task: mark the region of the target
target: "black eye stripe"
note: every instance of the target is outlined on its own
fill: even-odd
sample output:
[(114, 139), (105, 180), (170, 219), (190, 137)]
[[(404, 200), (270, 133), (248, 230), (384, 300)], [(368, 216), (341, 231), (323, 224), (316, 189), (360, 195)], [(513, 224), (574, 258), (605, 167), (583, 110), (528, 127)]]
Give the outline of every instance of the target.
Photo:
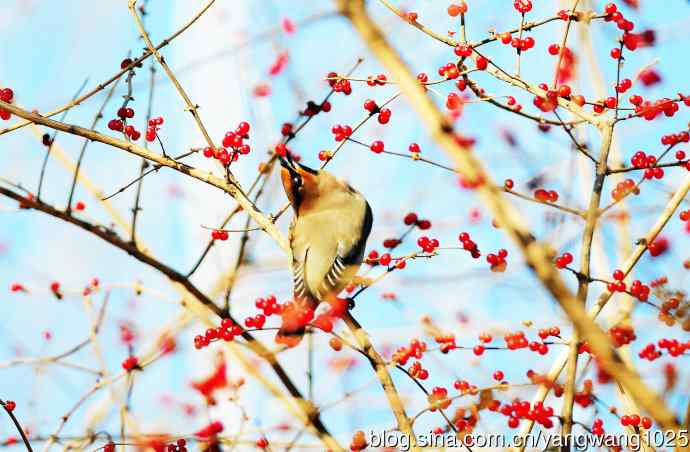
[(302, 183), (302, 178), (297, 175), (293, 175), (292, 180), (291, 189), (293, 198), (296, 206), (300, 205), (302, 201), (302, 195), (301, 191)]

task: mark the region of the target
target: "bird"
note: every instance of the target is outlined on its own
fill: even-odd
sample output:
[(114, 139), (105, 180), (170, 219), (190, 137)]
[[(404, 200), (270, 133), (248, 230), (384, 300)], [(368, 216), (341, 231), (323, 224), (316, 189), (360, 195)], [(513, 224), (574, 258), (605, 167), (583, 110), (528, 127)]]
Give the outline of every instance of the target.
[(313, 318), (313, 314), (321, 301), (334, 302), (341, 291), (354, 280), (363, 260), (367, 240), (372, 229), (373, 219), (372, 209), (364, 196), (350, 185), (324, 169), (315, 170), (297, 162), (288, 154), (280, 159), (282, 184), (294, 212), (288, 236), (292, 253), (293, 301), (284, 308), (282, 315), (282, 324), (275, 338), (277, 343), (293, 347), (299, 344), (305, 332), (307, 323)]

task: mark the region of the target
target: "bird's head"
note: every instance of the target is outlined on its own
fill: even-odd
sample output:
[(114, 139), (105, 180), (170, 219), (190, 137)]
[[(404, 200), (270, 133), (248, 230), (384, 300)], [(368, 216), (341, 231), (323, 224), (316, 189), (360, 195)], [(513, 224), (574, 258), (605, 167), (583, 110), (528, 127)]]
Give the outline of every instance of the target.
[(289, 200), (295, 211), (298, 215), (311, 209), (317, 208), (319, 201), (324, 201), (330, 193), (336, 193), (346, 188), (343, 183), (330, 173), (324, 170), (315, 170), (299, 163), (294, 161), (289, 155), (284, 158), (280, 158), (281, 167), (281, 177), (284, 189)]

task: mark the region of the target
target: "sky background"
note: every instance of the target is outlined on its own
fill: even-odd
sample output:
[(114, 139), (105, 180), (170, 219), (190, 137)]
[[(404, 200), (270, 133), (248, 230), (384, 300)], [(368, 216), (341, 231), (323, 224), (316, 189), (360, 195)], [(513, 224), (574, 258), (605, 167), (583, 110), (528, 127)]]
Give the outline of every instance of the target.
[[(382, 240), (403, 233), (402, 216), (411, 210), (434, 223), (430, 234), (446, 246), (456, 246), (459, 231), (469, 231), (484, 253), (508, 248), (509, 264), (506, 273), (491, 273), (484, 259), (472, 260), (462, 251), (447, 251), (428, 261), (410, 262), (404, 271), (394, 273), (359, 299), (355, 313), (380, 348), (392, 351), (420, 333), (420, 317), (426, 315), (457, 336), (458, 344), (475, 345), (479, 332), (524, 329), (520, 322), (531, 319), (537, 327), (559, 326), (566, 336), (570, 333), (559, 307), (547, 296), (473, 194), (460, 188), (456, 176), (441, 169), (347, 144), (328, 167), (367, 196), (376, 218), (368, 249), (381, 249)], [(336, 16), (331, 1), (216, 1), (208, 13), (162, 52), (195, 103), (212, 137), (218, 141), (241, 120), (250, 121), (252, 153), (232, 167), (239, 181), (247, 187), (256, 176), (256, 167), (279, 138), (280, 124), (293, 120), (308, 100), (320, 101), (329, 91), (324, 77), (329, 71), (346, 72), (360, 56), (365, 60), (354, 73), (361, 78), (384, 71), (344, 20)], [(134, 352), (145, 350), (160, 331), (178, 316), (178, 294), (164, 277), (94, 237), (42, 214), (17, 210), (15, 202), (0, 200), (0, 364), (17, 356), (45, 356), (58, 353), (87, 337), (89, 323), (80, 292), (92, 277), (99, 277), (104, 289), (92, 297), (96, 310), (110, 292), (101, 339), (106, 367), (115, 374), (128, 351), (118, 338), (119, 324), (130, 321), (138, 333)], [(5, 0), (0, 3), (0, 87), (12, 86), (17, 104), (44, 112), (67, 103), (84, 82), (87, 90), (115, 74), (123, 57), (140, 54), (143, 45), (124, 1), (58, 1)], [(584, 208), (591, 183), (591, 164), (571, 150), (568, 138), (562, 131), (540, 132), (535, 124), (482, 103), (467, 103), (456, 129), (477, 139), (476, 154), (499, 181), (513, 177), (518, 190), (528, 194), (527, 181), (537, 175), (570, 206)], [(138, 235), (155, 256), (183, 272), (191, 268), (210, 236), (202, 226), (216, 226), (235, 205), (228, 197), (203, 183), (163, 170), (145, 179)], [(189, 381), (208, 373), (219, 346), (195, 352), (191, 338), (206, 327), (191, 322), (177, 338), (178, 350), (137, 376), (132, 399), (133, 412), (142, 431), (195, 432), (207, 422), (205, 415), (187, 417), (182, 406), (189, 403), (201, 410), (203, 400), (189, 388)], [(315, 402), (325, 404), (357, 388), (353, 401), (324, 412), (324, 421), (345, 444), (356, 428), (391, 427), (392, 417), (367, 363), (350, 352), (334, 355), (321, 335), (316, 342)], [(639, 29), (657, 30), (657, 46), (630, 54), (622, 73), (629, 78), (653, 62), (664, 82), (649, 89), (636, 86), (632, 91), (653, 99), (687, 90), (688, 1), (642, 1), (639, 11), (621, 7)], [(18, 413), (31, 430), (47, 435), (57, 427), (57, 420), (94, 382), (93, 375), (53, 365), (0, 368), (0, 397), (18, 401)], [(442, 360), (430, 355), (424, 362), (434, 376), (426, 385), (450, 385), (459, 377), (481, 386), (490, 384), (491, 371), (501, 368), (509, 381), (523, 382), (525, 370), (546, 371), (561, 348), (555, 347), (545, 359), (529, 351), (489, 353), (480, 360), (461, 350)], [(289, 298), (291, 281), (282, 252), (268, 238), (253, 232), (249, 253), (250, 263), (243, 268), (231, 300), (238, 316), (254, 313), (253, 299), (273, 293), (281, 300)], [(317, 116), (291, 145), (307, 165), (316, 166), (318, 151), (333, 148), (332, 124), (354, 124), (363, 116), (362, 101), (370, 97), (382, 101), (395, 93), (395, 86), (371, 88), (353, 82), (354, 94), (333, 96), (333, 112)], [(435, 79), (437, 68), (454, 58), (452, 50), (410, 27), (377, 2), (371, 0), (369, 10), (415, 72), (426, 71)], [(368, 122), (354, 138), (366, 142), (383, 138), (387, 150), (406, 152), (410, 142), (419, 142), (424, 156), (441, 164), (451, 162), (433, 143), (403, 98), (392, 103), (393, 117), (389, 126)], [(157, 71), (152, 113), (166, 117), (160, 135), (169, 153), (177, 155), (204, 142), (174, 89), (161, 70)], [(45, 148), (28, 128), (0, 137), (1, 176), (35, 191)], [(139, 159), (95, 142), (88, 147), (83, 169), (102, 193), (111, 194), (138, 174)], [(684, 129), (689, 119), (682, 106), (677, 117), (646, 123), (630, 121), (617, 129), (614, 148), (627, 162), (636, 150), (660, 153), (659, 136)], [(550, 241), (559, 251), (577, 252), (582, 224), (570, 217), (547, 215), (544, 208), (512, 198), (538, 238)], [(669, 224), (670, 252), (657, 259), (644, 258), (634, 277), (647, 282), (666, 273), (681, 290), (688, 287), (680, 262), (687, 257), (688, 238), (678, 220)], [(576, 90), (594, 99), (591, 77), (600, 70), (608, 87), (615, 81), (615, 66), (608, 54), (617, 37), (612, 26), (595, 23), (591, 28), (598, 69), (578, 53)], [(149, 0), (146, 26), (154, 43), (170, 35), (198, 11), (202, 1)], [(652, 182), (628, 205), (636, 215), (631, 227), (631, 240), (648, 229), (683, 173), (676, 169), (661, 182)], [(517, 26), (512, 3), (506, 0), (469, 1), (472, 14), (468, 31), (471, 40), (484, 38), (491, 26), (500, 31)], [(292, 436), (271, 430), (291, 417), (254, 382), (240, 392), (253, 427), (269, 431), (269, 437)], [(560, 38), (562, 23), (556, 21), (534, 33), (538, 45), (523, 56), (523, 77), (535, 83), (551, 80), (555, 62), (545, 49)], [(239, 237), (215, 247), (192, 280), (207, 292), (233, 263)], [(61, 208), (65, 205), (72, 175), (55, 158), (50, 158), (44, 183), (42, 199)], [(615, 229), (608, 224), (596, 238), (594, 274), (607, 276), (621, 259), (616, 250)], [(420, 21), (441, 33), (456, 26), (438, 1), (395, 2), (419, 13)], [(652, 340), (667, 336), (689, 339), (678, 328), (662, 330), (651, 308), (642, 306), (634, 312), (640, 336)], [(151, 60), (147, 60), (133, 81), (135, 124), (143, 131)], [(112, 393), (102, 390), (80, 409), (65, 427), (64, 434), (80, 434), (86, 421)], [(104, 100), (107, 89), (67, 113), (66, 122), (87, 126)], [(82, 217), (105, 224), (113, 222), (106, 210), (80, 185), (74, 198), (87, 204)], [(280, 355), (291, 375), (305, 389), (305, 347)], [(476, 78), (492, 95), (513, 95), (531, 112), (532, 99), (480, 73)], [(275, 174), (258, 206), (265, 212), (276, 212), (286, 201)], [(413, 413), (425, 406), (424, 397), (403, 374), (393, 374)], [(61, 134), (56, 141), (70, 161), (75, 161), (84, 140)], [(97, 129), (110, 134), (104, 124), (115, 115), (126, 88), (120, 83)], [(129, 220), (135, 192), (132, 188), (112, 199), (113, 207)], [(508, 47), (493, 43), (485, 51), (511, 69), (515, 59)], [(662, 386), (662, 360), (639, 368), (655, 388)], [(209, 416), (236, 423), (238, 410), (226, 402), (213, 409)], [(560, 2), (536, 0), (532, 18), (548, 17)], [(288, 65), (277, 77), (269, 76), (269, 67), (284, 50), (290, 55)], [(105, 413), (98, 429), (116, 431), (119, 423), (115, 409)], [(88, 348), (70, 359), (87, 367), (99, 367), (93, 353)], [(505, 429), (505, 418), (496, 415), (482, 420), (484, 430)], [(60, 281), (68, 296), (58, 303), (48, 290), (51, 281)], [(595, 149), (599, 140), (593, 129), (581, 128), (579, 137)], [(438, 415), (426, 415), (419, 421), (420, 432), (438, 425)], [(257, 85), (270, 84), (271, 95), (259, 99), (252, 93)], [(412, 252), (420, 232), (414, 232), (398, 253)], [(1, 418), (0, 440), (15, 433), (6, 418)], [(342, 373), (334, 359), (353, 358), (353, 369)], [(295, 34), (286, 34), (279, 26), (286, 17), (297, 25)], [(31, 294), (9, 293), (13, 282), (22, 282)], [(683, 412), (686, 396), (670, 398), (669, 404)], [(237, 379), (245, 373), (229, 358), (230, 376)], [(193, 156), (190, 165), (212, 169), (202, 156)], [(505, 397), (531, 397), (531, 390), (511, 390)], [(571, 41), (578, 50), (582, 34), (576, 26)], [(593, 411), (579, 411), (582, 422), (591, 422)], [(436, 88), (443, 97), (454, 88), (447, 83)], [(385, 292), (396, 292), (397, 303), (381, 299)], [(241, 229), (245, 218), (239, 215), (229, 227)], [(138, 297), (132, 287), (139, 282), (147, 289)], [(631, 350), (634, 354), (649, 341), (641, 338)], [(599, 12), (604, 2), (583, 2)], [(515, 137), (516, 146), (507, 145), (506, 133)], [(287, 230), (287, 214), (277, 224)], [(259, 335), (270, 343), (271, 331)]]

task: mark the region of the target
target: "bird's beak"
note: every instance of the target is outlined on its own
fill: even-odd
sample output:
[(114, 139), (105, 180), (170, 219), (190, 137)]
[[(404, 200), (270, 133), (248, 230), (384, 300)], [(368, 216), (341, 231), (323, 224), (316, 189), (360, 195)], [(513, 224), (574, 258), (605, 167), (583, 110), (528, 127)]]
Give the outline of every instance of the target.
[(287, 170), (291, 176), (297, 175), (303, 178), (310, 178), (310, 176), (316, 175), (317, 171), (303, 165), (293, 160), (289, 153), (284, 157), (279, 157), (280, 162), (281, 166)]

